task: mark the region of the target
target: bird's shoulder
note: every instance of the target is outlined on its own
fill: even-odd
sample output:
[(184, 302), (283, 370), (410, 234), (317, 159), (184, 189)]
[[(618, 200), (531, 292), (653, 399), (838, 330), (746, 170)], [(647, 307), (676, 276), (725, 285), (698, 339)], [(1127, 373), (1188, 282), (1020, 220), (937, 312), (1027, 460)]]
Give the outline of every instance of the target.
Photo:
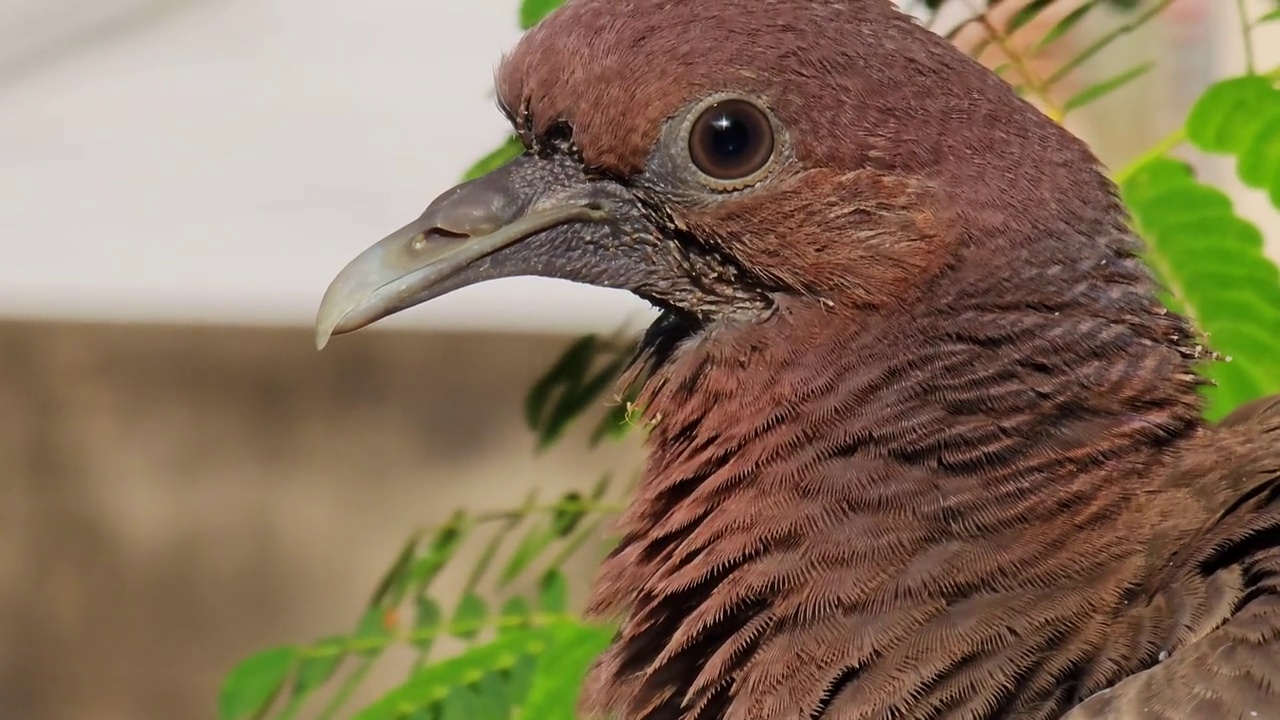
[(1216, 424), (1208, 426), (1181, 449), (1159, 486), (1163, 490), (1180, 497), (1186, 512), (1199, 520), (1198, 535), (1211, 538), (1223, 533), (1234, 534), (1241, 528), (1255, 524), (1256, 516), (1280, 513), (1277, 495), (1280, 490), (1280, 394), (1257, 399), (1239, 407)]
[(1177, 547), (1158, 572), (1150, 599), (1172, 610), (1175, 630), (1156, 664), (1091, 697), (1065, 716), (1064, 720), (1252, 720), (1256, 718), (1280, 718), (1280, 395), (1249, 402), (1206, 430), (1180, 455), (1165, 479), (1166, 488), (1180, 506), (1185, 522), (1171, 522), (1180, 536), (1166, 539)]

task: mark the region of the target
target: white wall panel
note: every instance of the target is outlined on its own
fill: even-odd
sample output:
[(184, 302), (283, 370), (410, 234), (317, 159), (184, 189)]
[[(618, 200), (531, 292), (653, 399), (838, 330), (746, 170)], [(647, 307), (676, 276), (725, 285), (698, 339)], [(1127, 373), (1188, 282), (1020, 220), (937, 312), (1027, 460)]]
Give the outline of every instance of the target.
[[(357, 251), (414, 216), (505, 132), (489, 91), (494, 64), (519, 35), (514, 22), (516, 0), (185, 0), (0, 0), (0, 317), (307, 324), (330, 277)], [(470, 288), (397, 317), (389, 324), (540, 330), (613, 329), (626, 320), (637, 326), (652, 315), (645, 304), (623, 293), (522, 277)], [(1226, 3), (1219, 3), (1215, 44), (1224, 71), (1238, 68), (1238, 34)], [(1276, 214), (1260, 195), (1237, 190), (1241, 209), (1276, 235)], [(1278, 24), (1259, 39), (1260, 54), (1275, 63)]]
[[(118, 0), (119, 17), (107, 35), (80, 41), (41, 0), (29, 0), (27, 11), (8, 0), (0, 17), (0, 47), (26, 36), (25, 54), (0, 55), (0, 316), (251, 323), (309, 323), (328, 280), (354, 253), (415, 216), (473, 161), (502, 139), (505, 126), (489, 94), (493, 68), (502, 51), (516, 41), (515, 0), (362, 0), (213, 0), (179, 3), (168, 12), (137, 12), (140, 0)], [(627, 295), (555, 281), (521, 278), (470, 288), (398, 317), (394, 324), (522, 329), (614, 329), (627, 318), (639, 323), (650, 313), (646, 304)], [(74, 24), (74, 3), (61, 1), (63, 20)], [(30, 38), (45, 39), (57, 52), (37, 46)]]

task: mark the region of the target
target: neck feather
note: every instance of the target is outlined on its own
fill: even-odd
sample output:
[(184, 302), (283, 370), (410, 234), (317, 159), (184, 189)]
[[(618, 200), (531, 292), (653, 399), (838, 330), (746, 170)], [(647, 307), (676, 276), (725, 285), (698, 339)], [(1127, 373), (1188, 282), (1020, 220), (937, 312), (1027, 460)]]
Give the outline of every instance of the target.
[(589, 678), (586, 707), (626, 718), (731, 718), (860, 717), (875, 710), (969, 707), (1050, 716), (1109, 683), (1125, 664), (1122, 615), (1147, 572), (1143, 523), (1128, 516), (1180, 442), (1197, 432), (1201, 407), (1194, 340), (1186, 321), (1161, 310), (1131, 237), (1118, 232), (1114, 238), (1085, 240), (1091, 249), (1017, 283), (1001, 272), (956, 270), (924, 303), (863, 316), (847, 315), (806, 299), (782, 299), (762, 321), (714, 326), (673, 351), (649, 379), (642, 400), (654, 417), (649, 465), (623, 523), (624, 537), (603, 568), (593, 600), (593, 612), (625, 614), (620, 635)]

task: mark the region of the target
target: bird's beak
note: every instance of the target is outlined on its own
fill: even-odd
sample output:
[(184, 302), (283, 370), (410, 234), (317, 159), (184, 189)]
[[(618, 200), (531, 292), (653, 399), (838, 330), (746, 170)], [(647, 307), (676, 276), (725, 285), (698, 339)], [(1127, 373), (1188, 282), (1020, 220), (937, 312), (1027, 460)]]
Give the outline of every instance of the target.
[(485, 176), (454, 187), (435, 199), (419, 218), (374, 244), (346, 265), (328, 287), (319, 308), (315, 327), (317, 348), (323, 348), (331, 336), (355, 331), (390, 315), (474, 282), (515, 272), (466, 272), (480, 261), (540, 233), (571, 223), (597, 223), (610, 217), (602, 204), (593, 199), (585, 181), (573, 177), (554, 163), (525, 155)]

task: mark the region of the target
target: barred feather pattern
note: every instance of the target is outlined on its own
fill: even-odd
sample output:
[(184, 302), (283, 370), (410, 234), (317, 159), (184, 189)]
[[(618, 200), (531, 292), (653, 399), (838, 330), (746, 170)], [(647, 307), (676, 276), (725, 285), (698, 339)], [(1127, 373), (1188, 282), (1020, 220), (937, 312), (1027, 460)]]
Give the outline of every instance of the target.
[[(1180, 558), (1178, 576), (1167, 577), (1181, 544), (1213, 524), (1232, 488), (1206, 490), (1176, 468), (1182, 447), (1213, 440), (1201, 423), (1196, 339), (1184, 319), (1164, 312), (1138, 259), (1136, 240), (1118, 229), (1108, 237), (1035, 248), (1072, 247), (1073, 258), (1037, 263), (1034, 280), (962, 268), (936, 284), (929, 303), (858, 317), (809, 298), (781, 295), (766, 319), (713, 326), (675, 350), (648, 381), (641, 401), (656, 420), (646, 472), (622, 524), (623, 538), (602, 568), (589, 609), (599, 615), (624, 617), (619, 634), (589, 676), (582, 707), (590, 714), (628, 720), (793, 720), (797, 718), (1053, 718), (1223, 624), (1249, 594), (1276, 593), (1275, 552), (1206, 569), (1201, 556)], [(1249, 534), (1280, 528), (1274, 497), (1252, 499), (1253, 520), (1216, 537), (1220, 554)]]

